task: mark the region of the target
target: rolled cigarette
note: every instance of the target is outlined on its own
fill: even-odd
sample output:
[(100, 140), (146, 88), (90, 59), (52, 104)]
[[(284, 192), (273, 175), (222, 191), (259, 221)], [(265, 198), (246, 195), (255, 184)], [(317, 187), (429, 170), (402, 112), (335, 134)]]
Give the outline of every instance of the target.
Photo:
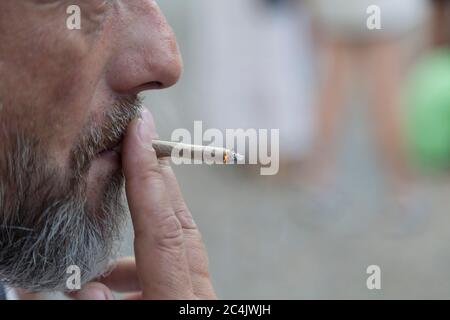
[(236, 163), (244, 159), (243, 156), (229, 149), (207, 146), (193, 145), (175, 142), (157, 140), (153, 140), (153, 147), (155, 150), (158, 158), (173, 157), (185, 158), (195, 160), (199, 160), (203, 161), (208, 160), (216, 160), (221, 158), (224, 164)]

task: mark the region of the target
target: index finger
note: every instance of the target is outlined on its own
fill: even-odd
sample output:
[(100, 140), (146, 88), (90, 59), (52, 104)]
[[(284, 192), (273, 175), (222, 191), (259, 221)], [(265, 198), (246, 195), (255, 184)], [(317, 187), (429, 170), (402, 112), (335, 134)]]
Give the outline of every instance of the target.
[(211, 283), (209, 271), (209, 264), (205, 246), (200, 232), (196, 224), (192, 215), (185, 202), (175, 175), (168, 160), (160, 160), (161, 172), (164, 178), (166, 185), (171, 191), (169, 196), (174, 212), (181, 224), (183, 231), (192, 284), (194, 293), (198, 297), (206, 297), (210, 298), (215, 296), (214, 290)]

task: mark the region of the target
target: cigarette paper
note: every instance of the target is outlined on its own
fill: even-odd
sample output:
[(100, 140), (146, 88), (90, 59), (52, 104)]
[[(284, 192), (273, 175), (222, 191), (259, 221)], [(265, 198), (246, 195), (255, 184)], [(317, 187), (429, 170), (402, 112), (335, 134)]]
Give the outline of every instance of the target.
[(166, 141), (158, 140), (153, 140), (153, 147), (155, 150), (158, 158), (173, 157), (185, 158), (195, 160), (200, 160), (202, 161), (216, 159), (221, 158), (224, 164), (236, 163), (244, 159), (243, 156), (233, 151), (228, 149), (209, 146), (193, 145), (175, 142)]

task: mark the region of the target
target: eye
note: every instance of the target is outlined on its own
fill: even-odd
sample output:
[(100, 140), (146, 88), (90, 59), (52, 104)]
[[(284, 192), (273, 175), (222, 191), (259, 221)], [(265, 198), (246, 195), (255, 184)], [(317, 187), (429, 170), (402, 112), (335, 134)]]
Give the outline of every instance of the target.
[(93, 14), (100, 14), (104, 12), (109, 8), (113, 1), (109, 0), (80, 0), (82, 6), (89, 9)]
[(59, 0), (31, 0), (31, 4), (32, 3), (39, 5), (52, 6), (56, 6), (61, 4), (61, 1)]
[(83, 4), (87, 6), (91, 6), (94, 9), (98, 9), (100, 10), (110, 5), (112, 1), (110, 0), (82, 0)]
[(113, 0), (74, 0), (70, 1), (56, 0), (29, 0), (30, 2), (38, 5), (53, 6), (64, 5), (65, 1), (68, 5), (77, 5), (82, 6), (87, 8), (96, 9), (100, 10), (107, 6), (113, 2)]

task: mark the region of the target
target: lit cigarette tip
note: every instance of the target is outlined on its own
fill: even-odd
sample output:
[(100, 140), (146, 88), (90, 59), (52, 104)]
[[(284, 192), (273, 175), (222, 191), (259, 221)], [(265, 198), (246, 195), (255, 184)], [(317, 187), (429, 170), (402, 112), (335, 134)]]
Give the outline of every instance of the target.
[(237, 162), (242, 161), (244, 160), (244, 156), (240, 154), (233, 151), (231, 152), (231, 156), (233, 160), (233, 162)]

